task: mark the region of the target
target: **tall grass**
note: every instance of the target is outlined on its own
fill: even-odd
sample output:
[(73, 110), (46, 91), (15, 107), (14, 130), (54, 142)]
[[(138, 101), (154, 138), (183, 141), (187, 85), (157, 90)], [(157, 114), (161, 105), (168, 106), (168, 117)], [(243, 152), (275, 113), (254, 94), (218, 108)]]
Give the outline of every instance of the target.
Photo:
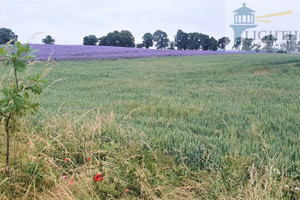
[[(300, 197), (298, 191), (298, 183), (286, 177), (282, 172), (270, 165), (266, 165), (262, 168), (258, 168), (247, 158), (240, 157), (236, 154), (222, 157), (222, 168), (206, 168), (202, 170), (193, 170), (183, 163), (184, 158), (176, 160), (166, 152), (157, 151), (144, 141), (144, 135), (131, 128), (122, 129), (116, 121), (113, 113), (106, 116), (100, 115), (99, 110), (94, 110), (77, 119), (72, 119), (67, 115), (60, 115), (40, 121), (39, 124), (32, 124), (32, 120), (24, 120), (19, 123), (17, 134), (14, 138), (11, 169), (12, 173), (10, 177), (0, 176), (0, 199), (295, 199)], [(104, 178), (102, 182), (94, 182), (93, 177), (100, 171)], [(1, 138), (1, 157), (3, 157), (3, 148), (4, 142)], [(0, 169), (4, 172), (5, 163), (1, 161)], [(92, 158), (87, 164), (88, 157)], [(127, 188), (131, 192), (126, 192)]]

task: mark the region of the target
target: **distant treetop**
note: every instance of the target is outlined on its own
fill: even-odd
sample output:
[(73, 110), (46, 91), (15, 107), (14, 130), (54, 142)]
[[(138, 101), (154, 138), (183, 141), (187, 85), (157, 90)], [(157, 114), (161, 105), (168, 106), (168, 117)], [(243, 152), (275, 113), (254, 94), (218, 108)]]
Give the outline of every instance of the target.
[(53, 38), (51, 37), (53, 36), (47, 35), (46, 38), (42, 39), (42, 43), (47, 44), (55, 44), (55, 39)]
[(0, 28), (0, 45), (8, 43), (10, 40), (12, 45), (16, 40), (17, 42), (18, 37), (11, 29), (5, 28)]
[(95, 35), (88, 35), (90, 36), (85, 36), (83, 39), (83, 44), (86, 45), (96, 45), (97, 44), (99, 40), (98, 39)]
[(127, 30), (124, 30), (120, 31), (116, 31), (108, 33), (107, 35), (100, 38), (99, 39), (99, 45), (105, 46), (109, 46), (126, 47), (135, 47), (135, 39), (131, 32)]

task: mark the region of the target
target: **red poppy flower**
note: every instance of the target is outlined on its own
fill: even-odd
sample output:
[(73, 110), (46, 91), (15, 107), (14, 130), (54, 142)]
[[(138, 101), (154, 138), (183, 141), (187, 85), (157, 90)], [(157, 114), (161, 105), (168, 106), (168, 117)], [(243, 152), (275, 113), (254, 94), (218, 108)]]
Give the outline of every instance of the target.
[(74, 180), (73, 179), (69, 181), (68, 184), (70, 185), (74, 185)]
[(125, 189), (126, 193), (130, 192), (130, 189), (126, 189), (126, 191)]
[(66, 163), (68, 160), (68, 158), (63, 159), (65, 160)]
[(94, 176), (94, 181), (97, 182), (104, 180), (103, 179), (102, 174), (100, 173)]
[(89, 157), (86, 159), (89, 161), (92, 159)]

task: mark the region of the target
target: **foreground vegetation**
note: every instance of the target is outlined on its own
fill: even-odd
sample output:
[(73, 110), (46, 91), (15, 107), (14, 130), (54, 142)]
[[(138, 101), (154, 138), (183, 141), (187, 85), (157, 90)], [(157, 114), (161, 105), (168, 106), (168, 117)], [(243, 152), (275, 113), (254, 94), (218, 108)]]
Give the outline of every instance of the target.
[[(48, 86), (44, 89), (44, 96), (39, 99), (43, 110), (38, 116), (20, 122), (17, 133), (12, 140), (14, 141), (12, 157), (12, 176), (8, 178), (4, 176), (0, 177), (0, 194), (2, 199), (22, 197), (45, 199), (129, 199), (134, 198), (159, 199), (300, 199), (299, 119), (300, 103), (299, 94), (300, 57), (291, 55), (220, 55), (214, 56), (157, 58), (126, 60), (77, 62), (73, 61), (58, 62), (50, 73)], [(1, 138), (1, 164), (0, 169), (4, 170), (4, 138)], [(101, 171), (104, 178), (102, 182), (93, 182), (93, 176)], [(43, 65), (37, 65), (33, 72), (43, 71)], [(1, 68), (0, 73), (8, 72)], [(1, 136), (5, 132), (1, 128)]]
[[(249, 158), (232, 155), (222, 156), (222, 168), (209, 168), (193, 170), (179, 160), (175, 161), (168, 153), (155, 150), (143, 140), (143, 136), (131, 129), (121, 129), (116, 122), (113, 114), (105, 117), (100, 115), (98, 109), (75, 120), (70, 120), (70, 116), (58, 116), (51, 119), (40, 121), (38, 125), (22, 121), (18, 127), (19, 131), (14, 135), (12, 167), (10, 177), (0, 176), (0, 199), (13, 199), (17, 198), (28, 199), (147, 199), (253, 199), (299, 199), (298, 183), (287, 177), (271, 165), (266, 165), (262, 168), (258, 168)], [(93, 177), (101, 172), (104, 180), (97, 182), (93, 181)], [(5, 164), (1, 165), (2, 170)]]

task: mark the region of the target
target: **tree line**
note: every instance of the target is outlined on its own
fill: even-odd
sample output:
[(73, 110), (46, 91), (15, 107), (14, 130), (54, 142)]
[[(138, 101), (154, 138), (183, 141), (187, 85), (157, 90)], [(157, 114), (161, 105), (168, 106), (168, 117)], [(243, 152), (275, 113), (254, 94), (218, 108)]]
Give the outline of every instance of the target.
[[(130, 31), (115, 31), (104, 36), (98, 39), (95, 35), (91, 35), (84, 37), (83, 42), (84, 45), (95, 45), (108, 46), (131, 47), (144, 48), (148, 49), (154, 46), (158, 49), (170, 49), (174, 50), (176, 46), (176, 50), (205, 50), (216, 51), (219, 49), (225, 51), (227, 46), (229, 45), (231, 41), (228, 37), (223, 37), (217, 40), (215, 38), (208, 35), (196, 32), (187, 33), (179, 29), (174, 37), (174, 41), (170, 41), (166, 32), (159, 30), (155, 31), (153, 34), (149, 32), (144, 34), (142, 38), (142, 43), (134, 44), (135, 40), (133, 36)], [(284, 52), (288, 53), (296, 51), (300, 52), (300, 40), (297, 44), (297, 39), (295, 35), (288, 34), (283, 37), (284, 42), (279, 45), (274, 45), (278, 39), (273, 35), (267, 35), (262, 38), (260, 42), (264, 45), (254, 43), (255, 40), (251, 38), (245, 38), (239, 37), (236, 41), (232, 48), (233, 49), (247, 51), (261, 51), (272, 52), (276, 50), (280, 53)]]
[(219, 49), (225, 50), (226, 46), (230, 43), (229, 37), (224, 37), (218, 40), (205, 34), (200, 33), (196, 32), (190, 33), (186, 33), (181, 30), (178, 31), (175, 37), (174, 41), (170, 41), (166, 32), (158, 30), (153, 33), (148, 32), (143, 35), (142, 39), (143, 39), (142, 43), (135, 45), (135, 39), (131, 32), (127, 30), (123, 30), (121, 31), (116, 31), (109, 33), (105, 36), (98, 38), (94, 35), (88, 35), (83, 38), (83, 44), (86, 45), (116, 46), (123, 47), (131, 47), (144, 48), (148, 49), (154, 46), (158, 49), (175, 49), (175, 47), (179, 50), (210, 50), (215, 51)]
[(274, 35), (270, 34), (265, 36), (261, 39), (261, 41), (264, 46), (257, 44), (253, 43), (255, 40), (251, 38), (243, 38), (241, 37), (237, 38), (233, 48), (246, 51), (250, 51), (254, 50), (258, 52), (263, 50), (267, 52), (273, 52), (277, 49), (278, 54), (279, 53), (288, 53), (296, 51), (300, 52), (300, 42), (299, 40), (297, 44), (297, 38), (295, 35), (289, 34), (284, 35), (282, 39), (285, 41), (280, 44), (280, 45), (275, 43), (278, 39)]
[[(143, 35), (142, 39), (142, 43), (135, 44), (135, 39), (132, 33), (128, 30), (116, 31), (111, 32), (104, 36), (98, 38), (94, 35), (88, 35), (83, 38), (83, 45), (98, 45), (105, 46), (128, 47), (144, 48), (148, 49), (154, 46), (156, 49), (187, 50), (206, 50), (215, 51), (219, 49), (225, 51), (231, 40), (227, 37), (223, 37), (218, 40), (208, 35), (196, 32), (187, 33), (179, 29), (176, 34), (173, 41), (169, 40), (167, 33), (161, 30), (158, 30), (153, 33), (148, 32)], [(289, 53), (295, 51), (300, 51), (300, 42), (297, 43), (297, 37), (291, 34), (288, 34), (283, 37), (284, 42), (279, 45), (276, 45), (277, 38), (275, 36), (270, 34), (263, 37), (261, 41), (263, 45), (254, 43), (255, 40), (251, 38), (244, 38), (240, 37), (236, 39), (233, 49), (248, 51), (263, 51), (271, 52), (277, 49), (279, 53), (285, 52)], [(18, 36), (11, 29), (5, 28), (0, 28), (0, 44), (5, 44), (8, 42), (13, 43), (18, 40)], [(42, 39), (42, 43), (47, 44), (55, 44), (55, 40), (52, 36), (48, 35)]]

